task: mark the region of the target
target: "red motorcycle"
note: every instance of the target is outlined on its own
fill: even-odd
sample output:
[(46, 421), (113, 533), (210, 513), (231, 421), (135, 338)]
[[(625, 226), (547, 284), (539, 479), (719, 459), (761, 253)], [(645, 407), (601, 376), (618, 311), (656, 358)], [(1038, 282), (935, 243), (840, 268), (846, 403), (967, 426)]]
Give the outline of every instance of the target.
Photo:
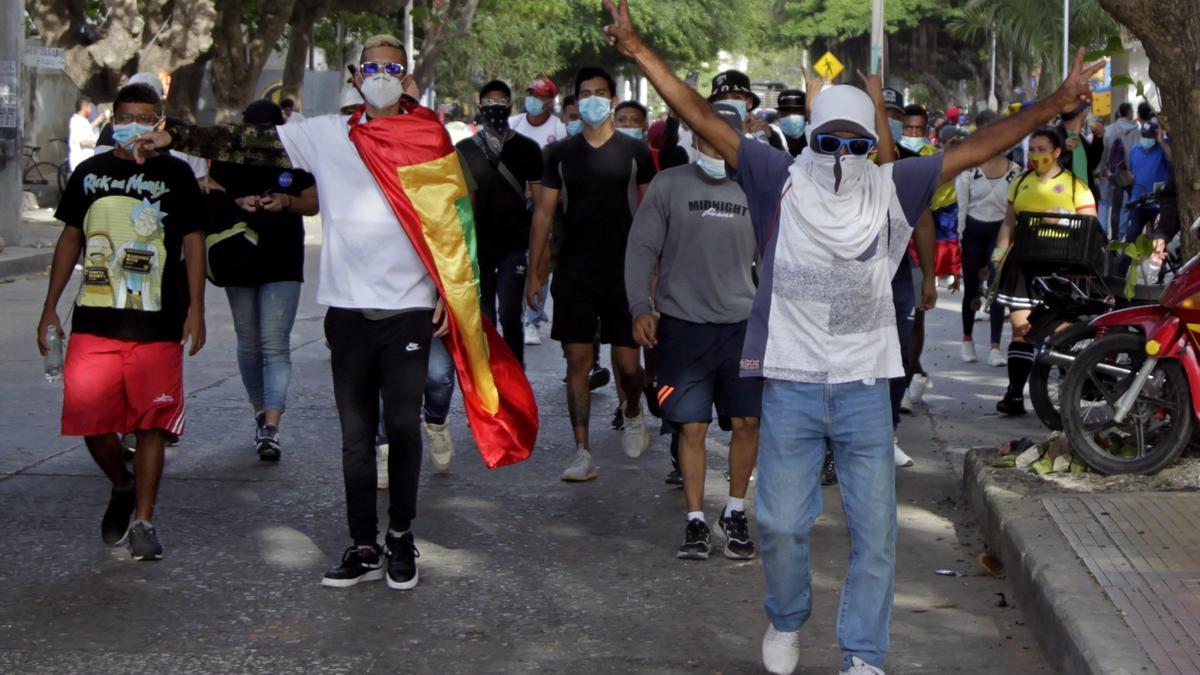
[(1200, 415), (1200, 263), (1192, 258), (1163, 291), (1158, 304), (1121, 309), (1101, 316), (1091, 322), (1099, 337), (1076, 357), (1064, 380), (1060, 391), (1064, 429), (1076, 456), (1094, 470), (1107, 474), (1153, 474), (1172, 464), (1188, 446)]

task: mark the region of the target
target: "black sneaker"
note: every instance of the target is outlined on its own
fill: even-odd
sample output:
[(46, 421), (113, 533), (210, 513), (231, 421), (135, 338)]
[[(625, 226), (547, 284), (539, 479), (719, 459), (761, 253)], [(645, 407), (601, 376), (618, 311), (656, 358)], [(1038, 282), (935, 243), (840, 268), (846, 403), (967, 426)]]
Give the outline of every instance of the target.
[(179, 445), (181, 438), (180, 436), (172, 433), (167, 433), (165, 440), (165, 447), (175, 447)]
[(131, 432), (132, 433), (123, 434), (121, 438), (123, 449), (123, 458), (126, 463), (130, 463), (134, 461), (136, 450), (136, 434)]
[(726, 544), (724, 550), (724, 554), (727, 558), (735, 560), (748, 560), (754, 558), (756, 549), (754, 544), (749, 535), (749, 523), (744, 511), (730, 511), (727, 516), (723, 516), (720, 521), (720, 527), (726, 538)]
[(102, 523), (102, 539), (106, 545), (119, 545), (125, 542), (130, 528), (130, 519), (136, 506), (135, 489), (131, 486), (128, 491), (122, 491), (112, 490), (109, 504), (103, 516)]
[(673, 469), (667, 476), (663, 482), (668, 485), (679, 486), (683, 486), (683, 480), (679, 470)]
[(415, 559), (420, 555), (415, 545), (413, 535), (410, 531), (399, 537), (388, 534), (385, 539), (387, 562), (387, 570), (386, 581), (389, 588), (396, 590), (410, 590), (418, 584), (419, 575)]
[(1002, 414), (1008, 416), (1022, 416), (1026, 414), (1023, 397), (1013, 397), (1007, 394), (996, 404), (996, 410)]
[(827, 451), (825, 458), (821, 475), (821, 486), (829, 486), (837, 484), (838, 480), (837, 476), (836, 467), (831, 453)]
[(340, 562), (329, 569), (325, 574), (321, 582), (322, 586), (341, 588), (350, 587), (365, 581), (377, 581), (382, 579), (384, 575), (383, 562), (379, 549), (375, 547), (363, 548), (356, 546), (350, 546), (344, 553)]
[(596, 364), (591, 370), (588, 377), (588, 383), (590, 390), (594, 391), (607, 385), (611, 379), (611, 374), (609, 370)]
[(709, 528), (704, 521), (697, 519), (690, 519), (687, 524), (685, 532), (685, 541), (679, 548), (677, 552), (677, 558), (695, 560), (708, 560), (711, 551), (710, 534)]
[(611, 425), (614, 430), (620, 431), (624, 429), (624, 417), (621, 404), (620, 406), (619, 402), (614, 413)]
[(261, 461), (275, 462), (280, 460), (281, 454), (281, 447), (278, 429), (275, 425), (269, 424), (265, 424), (259, 431), (256, 445), (256, 449)]
[(155, 527), (140, 521), (136, 521), (129, 530), (128, 539), (128, 546), (132, 559), (140, 561), (152, 561), (161, 560), (163, 553), (163, 546), (158, 542)]

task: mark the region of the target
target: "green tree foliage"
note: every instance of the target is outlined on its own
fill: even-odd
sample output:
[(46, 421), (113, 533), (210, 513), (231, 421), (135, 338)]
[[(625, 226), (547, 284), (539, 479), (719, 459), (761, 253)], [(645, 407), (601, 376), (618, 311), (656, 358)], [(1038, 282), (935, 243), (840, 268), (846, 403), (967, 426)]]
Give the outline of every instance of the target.
[[(808, 44), (819, 38), (840, 40), (866, 34), (870, 29), (872, 0), (784, 0), (776, 3), (776, 14), (781, 20), (776, 23), (778, 39)], [(944, 12), (952, 3), (947, 0), (888, 0), (885, 4), (885, 26), (888, 33), (917, 25), (921, 19)]]

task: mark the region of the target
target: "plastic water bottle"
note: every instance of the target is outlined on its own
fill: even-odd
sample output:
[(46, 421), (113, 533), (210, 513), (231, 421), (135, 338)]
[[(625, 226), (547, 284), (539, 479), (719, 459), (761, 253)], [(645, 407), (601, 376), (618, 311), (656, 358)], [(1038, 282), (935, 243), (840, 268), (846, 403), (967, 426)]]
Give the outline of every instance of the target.
[(1148, 260), (1145, 265), (1146, 278), (1145, 283), (1150, 284), (1157, 284), (1159, 279), (1160, 274), (1162, 267), (1162, 257), (1157, 254), (1153, 254)]
[(61, 381), (64, 358), (64, 343), (55, 326), (51, 325), (47, 327), (45, 335), (45, 343), (49, 347), (44, 357), (44, 371), (47, 382), (53, 383)]

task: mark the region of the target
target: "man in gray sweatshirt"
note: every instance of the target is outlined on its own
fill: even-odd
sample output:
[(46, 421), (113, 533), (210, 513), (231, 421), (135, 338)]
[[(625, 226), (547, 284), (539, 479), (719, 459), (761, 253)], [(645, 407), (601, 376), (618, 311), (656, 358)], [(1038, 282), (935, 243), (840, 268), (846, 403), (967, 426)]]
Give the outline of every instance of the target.
[[(684, 541), (676, 556), (686, 559), (707, 559), (711, 549), (709, 529), (704, 518), (703, 501), (706, 466), (705, 439), (715, 403), (719, 416), (731, 419), (730, 496), (719, 521), (726, 540), (724, 552), (727, 558), (745, 560), (756, 555), (743, 503), (756, 460), (762, 387), (761, 379), (739, 378), (739, 363), (755, 292), (752, 270), (756, 241), (742, 187), (727, 178), (724, 161), (708, 143), (696, 136), (697, 162), (661, 172), (654, 179), (635, 217), (626, 249), (625, 280), (636, 340), (646, 348), (655, 347), (657, 358), (657, 395), (665, 419), (680, 436), (679, 460), (688, 510)], [(713, 109), (740, 132), (742, 122), (733, 106), (717, 103)]]
[[(1108, 177), (1111, 188), (1110, 223), (1102, 223), (1114, 233), (1122, 231), (1129, 216), (1129, 211), (1125, 201), (1132, 183), (1123, 186), (1118, 184), (1112, 169), (1119, 166), (1121, 171), (1128, 171), (1128, 160), (1133, 148), (1137, 147), (1141, 137), (1140, 126), (1133, 118), (1133, 105), (1125, 101), (1119, 107), (1116, 121), (1106, 132), (1104, 138), (1104, 148), (1100, 165), (1102, 172)], [(1117, 138), (1121, 140), (1121, 157), (1112, 157), (1114, 142)]]

